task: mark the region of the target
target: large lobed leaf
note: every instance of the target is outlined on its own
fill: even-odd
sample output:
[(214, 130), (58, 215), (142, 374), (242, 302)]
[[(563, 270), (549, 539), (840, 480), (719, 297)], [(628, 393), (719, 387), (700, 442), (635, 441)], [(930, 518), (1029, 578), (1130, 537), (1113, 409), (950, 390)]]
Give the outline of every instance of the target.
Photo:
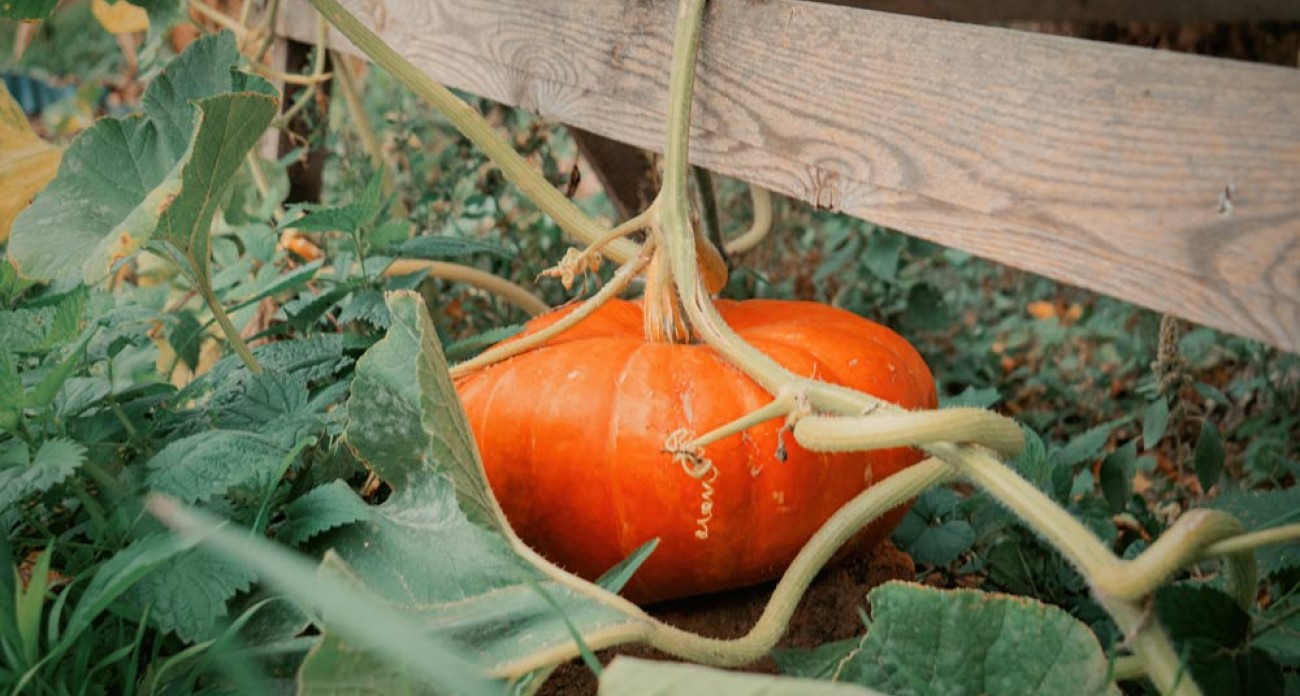
[(231, 33), (222, 33), (196, 41), (154, 79), (143, 96), (144, 113), (125, 118), (104, 118), (79, 136), (65, 152), (55, 179), (14, 222), (9, 249), (10, 258), (27, 278), (50, 279), (77, 276), (91, 283), (105, 276), (116, 262), (130, 255), (152, 238), (169, 244), (200, 276), (207, 273), (209, 228), (223, 191), (276, 112), (279, 98), (269, 82), (234, 70), (239, 56)]
[(10, 229), (17, 214), (31, 202), (31, 198), (54, 177), (61, 155), (60, 149), (42, 140), (32, 131), (24, 113), (5, 87), (0, 86), (0, 244), (8, 238)]
[(454, 483), (454, 493), (461, 511), (470, 521), (487, 529), (500, 530), (502, 524), (478, 461), (476, 448), (442, 355), (436, 332), (422, 303), (409, 293), (398, 293), (388, 296), (393, 325), (384, 338), (369, 350), (358, 363), (348, 408), (351, 419), (345, 436), (382, 479), (394, 488), (395, 503), (419, 503), (425, 488), (442, 488), (444, 480)]
[[(563, 618), (541, 593), (546, 593), (582, 634), (629, 621), (623, 614), (551, 581), (515, 553), (485, 480), (469, 430), (442, 357), (436, 332), (418, 295), (402, 291), (387, 297), (393, 323), (387, 334), (358, 361), (348, 411), (350, 419), (345, 436), (357, 453), (393, 489), (389, 499), (367, 518), (319, 537), (338, 556), (334, 568), (374, 595), (421, 622), (429, 632), (450, 640), (486, 666), (498, 666), (539, 650), (572, 644), (573, 638)], [(326, 617), (323, 640), (304, 663), (304, 691), (314, 693), (322, 679), (349, 664), (372, 663), (371, 657), (358, 655), (357, 647), (340, 639)], [(401, 669), (376, 672), (394, 686), (403, 678)]]
[(811, 651), (780, 651), (775, 656), (784, 673), (855, 683), (898, 696), (1024, 695), (1041, 694), (1051, 696), (1115, 694), (1119, 693), (1106, 679), (1108, 662), (1091, 630), (1062, 610), (1030, 599), (970, 590), (943, 591), (914, 584), (893, 582), (874, 589), (868, 596), (874, 615), (865, 637), (828, 644)]

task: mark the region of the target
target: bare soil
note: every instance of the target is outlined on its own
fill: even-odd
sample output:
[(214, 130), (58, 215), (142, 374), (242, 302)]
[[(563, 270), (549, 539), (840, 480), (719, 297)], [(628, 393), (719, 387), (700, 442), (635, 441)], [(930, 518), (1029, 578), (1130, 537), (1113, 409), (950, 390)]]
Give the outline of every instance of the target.
[[(915, 566), (911, 558), (888, 541), (870, 552), (823, 571), (811, 586), (798, 607), (785, 635), (778, 644), (778, 648), (812, 648), (828, 642), (849, 638), (864, 633), (859, 610), (867, 610), (866, 594), (873, 588), (890, 580), (915, 580)], [(650, 607), (649, 612), (661, 621), (698, 634), (718, 638), (737, 638), (747, 633), (760, 616), (775, 583), (767, 584), (723, 593), (668, 602)], [(558, 668), (539, 693), (551, 696), (576, 696), (597, 693), (596, 678), (579, 659)], [(642, 645), (631, 645), (598, 652), (597, 656), (604, 665), (619, 654), (649, 659), (672, 660), (670, 656)], [(775, 663), (769, 658), (746, 667), (744, 671), (776, 673)]]

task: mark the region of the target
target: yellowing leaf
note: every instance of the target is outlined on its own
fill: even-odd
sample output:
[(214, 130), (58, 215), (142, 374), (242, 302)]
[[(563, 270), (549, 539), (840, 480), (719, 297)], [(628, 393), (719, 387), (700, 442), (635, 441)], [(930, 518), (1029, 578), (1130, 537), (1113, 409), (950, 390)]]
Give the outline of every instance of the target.
[(32, 199), (56, 174), (62, 151), (39, 138), (31, 129), (22, 110), (6, 89), (0, 87), (0, 243), (8, 238), (12, 223), (20, 211), (29, 205)]
[(1046, 320), (1057, 316), (1057, 309), (1053, 303), (1046, 301), (1036, 301), (1028, 304), (1026, 307), (1027, 312), (1033, 317), (1040, 320)]
[(108, 32), (114, 34), (128, 34), (147, 31), (149, 27), (147, 12), (142, 8), (121, 0), (111, 4), (105, 0), (92, 0), (92, 12), (95, 17)]

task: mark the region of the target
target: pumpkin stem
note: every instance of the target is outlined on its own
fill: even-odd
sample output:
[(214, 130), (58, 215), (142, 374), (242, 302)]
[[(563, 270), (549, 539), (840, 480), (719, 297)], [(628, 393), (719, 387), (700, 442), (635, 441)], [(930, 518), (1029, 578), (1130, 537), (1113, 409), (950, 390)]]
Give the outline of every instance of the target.
[(688, 343), (691, 339), (689, 329), (683, 317), (683, 311), (672, 279), (670, 265), (661, 250), (656, 249), (645, 271), (645, 292), (643, 298), (643, 320), (646, 339), (651, 342), (674, 343)]

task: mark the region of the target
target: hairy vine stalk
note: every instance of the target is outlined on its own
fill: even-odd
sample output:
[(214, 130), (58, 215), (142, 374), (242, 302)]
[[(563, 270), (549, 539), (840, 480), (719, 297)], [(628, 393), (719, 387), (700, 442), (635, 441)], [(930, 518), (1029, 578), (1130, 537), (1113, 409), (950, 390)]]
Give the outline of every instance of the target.
[(521, 286), (494, 274), (474, 267), (456, 263), (418, 259), (395, 259), (384, 271), (385, 275), (394, 276), (407, 275), (426, 270), (431, 276), (453, 282), (462, 282), (481, 289), (498, 296), (533, 316), (539, 315), (549, 311), (550, 307), (540, 298)]
[[(693, 334), (774, 395), (774, 402), (726, 427), (741, 429), (764, 419), (783, 416), (795, 422), (795, 437), (808, 449), (860, 450), (899, 445), (916, 445), (932, 456), (874, 485), (839, 510), (803, 548), (777, 586), (760, 619), (746, 636), (730, 640), (709, 639), (660, 623), (626, 599), (611, 594), (554, 566), (506, 531), (515, 550), (561, 584), (625, 614), (629, 620), (583, 637), (593, 650), (639, 640), (676, 656), (718, 666), (746, 664), (764, 655), (780, 637), (806, 587), (842, 543), (869, 522), (933, 486), (961, 477), (989, 492), (1077, 567), (1126, 636), (1135, 656), (1122, 658), (1124, 677), (1146, 674), (1162, 693), (1192, 696), (1201, 692), (1186, 674), (1164, 630), (1150, 617), (1145, 604), (1153, 590), (1183, 566), (1211, 557), (1225, 556), (1230, 590), (1243, 606), (1252, 602), (1257, 573), (1252, 551), (1260, 545), (1300, 539), (1300, 526), (1245, 535), (1235, 518), (1216, 512), (1188, 513), (1137, 559), (1121, 561), (1088, 529), (993, 455), (1012, 455), (1023, 445), (1022, 434), (1016, 423), (982, 410), (908, 412), (865, 393), (794, 375), (743, 340), (726, 325), (713, 305), (710, 285), (702, 282), (699, 236), (690, 223), (688, 189), (688, 136), (691, 100), (704, 0), (680, 1), (669, 94), (669, 113), (664, 188), (652, 208), (657, 212), (652, 244), (669, 256), (669, 275)], [(406, 62), (333, 0), (312, 0), (313, 4), (374, 61), (434, 104), (565, 230), (591, 244), (608, 236), (530, 169), (471, 109)], [(628, 263), (600, 294), (551, 328), (558, 334), (585, 317), (606, 299), (617, 294), (634, 271), (635, 245), (610, 242), (610, 256)], [(516, 677), (578, 655), (576, 644), (536, 653), (496, 668), (494, 675)], [(755, 237), (761, 238), (770, 224), (770, 204), (760, 210), (766, 197), (755, 190)], [(546, 339), (506, 345), (519, 352)], [(456, 368), (461, 373), (472, 368), (468, 362)]]
[(263, 373), (263, 368), (248, 346), (239, 330), (226, 312), (220, 300), (212, 289), (210, 280), (206, 277), (193, 279), (194, 286), (207, 304), (215, 319), (232, 348), (251, 373), (258, 374)]
[(624, 291), (648, 261), (647, 256), (641, 255), (630, 260), (621, 267), (604, 287), (572, 312), (550, 326), (520, 339), (493, 347), (473, 358), (450, 368), (450, 373), (453, 378), (467, 374), (483, 367), (535, 348), (579, 323), (611, 299)]
[(749, 184), (753, 218), (750, 228), (740, 235), (727, 241), (724, 246), (727, 253), (733, 255), (742, 254), (754, 248), (765, 239), (771, 230), (773, 219), (773, 209), (771, 193), (766, 189), (754, 184)]

